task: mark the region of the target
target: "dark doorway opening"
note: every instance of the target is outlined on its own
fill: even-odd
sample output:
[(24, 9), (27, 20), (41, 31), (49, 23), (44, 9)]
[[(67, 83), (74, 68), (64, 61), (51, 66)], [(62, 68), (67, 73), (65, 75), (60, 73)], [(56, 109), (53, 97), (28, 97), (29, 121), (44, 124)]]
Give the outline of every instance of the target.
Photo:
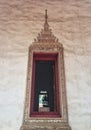
[(41, 61), (43, 60), (39, 61), (41, 60), (35, 62), (35, 84), (34, 89), (35, 93), (34, 98), (34, 111), (56, 111), (55, 109), (56, 107), (55, 100), (54, 96), (55, 98), (55, 62), (53, 61)]
[(59, 89), (58, 72), (58, 53), (34, 53), (33, 56), (33, 65), (32, 76), (32, 80), (31, 97), (31, 101), (30, 106), (31, 104), (30, 111), (30, 116), (37, 117), (59, 117), (60, 115), (60, 110), (59, 93)]

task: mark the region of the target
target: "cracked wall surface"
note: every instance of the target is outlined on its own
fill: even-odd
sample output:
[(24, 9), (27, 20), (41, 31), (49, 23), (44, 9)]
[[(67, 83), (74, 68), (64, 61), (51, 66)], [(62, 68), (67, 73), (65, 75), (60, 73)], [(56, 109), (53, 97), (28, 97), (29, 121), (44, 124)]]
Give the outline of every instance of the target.
[(25, 93), (26, 82), (27, 72), (28, 50), (29, 46), (37, 36), (43, 26), (44, 22), (44, 12), (46, 8), (48, 11), (48, 21), (53, 33), (59, 40), (63, 44), (64, 48), (65, 63), (66, 83), (67, 93), (68, 109), (69, 119), (69, 123), (72, 129), (73, 130), (91, 130), (91, 0), (46, 0), (47, 1), (41, 0), (0, 0), (0, 130), (19, 130), (21, 125), (23, 113)]

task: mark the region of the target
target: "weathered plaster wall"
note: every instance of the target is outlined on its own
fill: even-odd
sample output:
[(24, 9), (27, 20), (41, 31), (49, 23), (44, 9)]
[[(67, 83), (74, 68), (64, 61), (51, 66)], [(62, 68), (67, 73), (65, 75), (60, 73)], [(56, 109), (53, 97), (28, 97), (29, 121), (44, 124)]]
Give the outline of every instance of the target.
[(58, 37), (60, 42), (64, 45), (66, 77), (66, 82), (68, 102), (69, 122), (73, 130), (91, 130), (91, 0), (44, 0), (4, 0), (0, 0), (0, 130), (19, 130), (22, 121), (24, 100), (26, 83), (26, 72), (27, 68), (28, 50), (29, 45), (33, 42), (33, 40), (37, 35), (40, 31), (43, 26), (44, 20), (44, 11), (47, 7), (49, 16), (49, 23), (56, 37)]

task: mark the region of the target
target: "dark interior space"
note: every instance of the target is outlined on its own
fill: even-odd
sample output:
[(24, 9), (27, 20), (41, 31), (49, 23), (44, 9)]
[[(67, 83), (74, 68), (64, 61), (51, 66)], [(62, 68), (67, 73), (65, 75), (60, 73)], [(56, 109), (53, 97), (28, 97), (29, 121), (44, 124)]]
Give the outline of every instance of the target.
[(55, 61), (50, 61), (40, 60), (36, 60), (35, 63), (35, 75), (34, 90), (35, 94), (34, 95), (34, 111), (37, 112), (38, 112), (39, 100), (39, 95), (41, 91), (46, 91), (48, 94), (48, 106), (50, 109), (50, 111), (55, 111), (55, 105), (56, 107), (55, 100), (55, 92), (54, 94), (55, 90)]

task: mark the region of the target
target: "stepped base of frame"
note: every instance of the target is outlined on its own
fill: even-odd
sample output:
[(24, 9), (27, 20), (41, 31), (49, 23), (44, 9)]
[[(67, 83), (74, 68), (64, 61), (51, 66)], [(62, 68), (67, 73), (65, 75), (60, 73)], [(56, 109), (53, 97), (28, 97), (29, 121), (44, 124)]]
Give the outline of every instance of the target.
[(19, 129), (22, 130), (71, 130), (70, 126), (66, 123), (65, 122), (61, 123), (48, 123), (44, 122), (40, 123), (36, 122), (38, 123), (33, 123), (22, 125), (23, 126)]

